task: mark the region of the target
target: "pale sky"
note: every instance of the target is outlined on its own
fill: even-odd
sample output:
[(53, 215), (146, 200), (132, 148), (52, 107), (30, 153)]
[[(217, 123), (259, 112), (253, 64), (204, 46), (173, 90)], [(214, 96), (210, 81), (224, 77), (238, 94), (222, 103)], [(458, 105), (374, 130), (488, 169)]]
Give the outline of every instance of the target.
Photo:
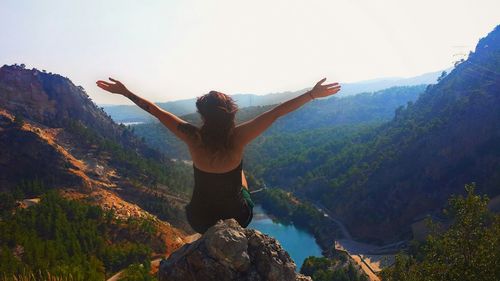
[(409, 77), (450, 67), (458, 54), (467, 53), (474, 48), (478, 40), (500, 23), (500, 0), (420, 0), (416, 1), (394, 0), (283, 1), (267, 0), (219, 0), (179, 1), (151, 0), (135, 1), (115, 0), (55, 1), (0, 0), (0, 65), (19, 63), (67, 76), (77, 85), (82, 85), (94, 101), (101, 103), (127, 104), (127, 98), (106, 93), (95, 86), (95, 81), (110, 76), (121, 80), (135, 93), (156, 102), (160, 102), (199, 96), (213, 89), (230, 94), (243, 93), (261, 94), (301, 89), (312, 85), (322, 77), (328, 77), (330, 81), (350, 82), (385, 77)]

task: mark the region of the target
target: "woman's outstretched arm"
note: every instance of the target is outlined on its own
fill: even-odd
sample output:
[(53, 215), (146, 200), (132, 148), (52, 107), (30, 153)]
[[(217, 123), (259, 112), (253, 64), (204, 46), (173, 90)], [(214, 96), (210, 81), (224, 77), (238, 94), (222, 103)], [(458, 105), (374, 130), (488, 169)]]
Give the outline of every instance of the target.
[(280, 104), (270, 110), (265, 112), (251, 120), (248, 121), (241, 124), (236, 127), (236, 134), (237, 142), (241, 145), (245, 145), (265, 131), (276, 119), (297, 109), (309, 101), (316, 98), (326, 97), (335, 94), (340, 90), (340, 86), (338, 83), (334, 83), (322, 85), (326, 80), (326, 77), (316, 83), (316, 85), (309, 91), (297, 97)]
[(100, 80), (96, 82), (97, 86), (109, 92), (122, 95), (128, 98), (141, 108), (154, 116), (171, 131), (178, 137), (183, 141), (188, 142), (192, 139), (194, 127), (190, 125), (190, 124), (171, 113), (162, 109), (155, 104), (136, 95), (130, 91), (119, 81), (112, 78), (109, 78), (109, 80), (115, 83), (112, 83), (105, 81)]

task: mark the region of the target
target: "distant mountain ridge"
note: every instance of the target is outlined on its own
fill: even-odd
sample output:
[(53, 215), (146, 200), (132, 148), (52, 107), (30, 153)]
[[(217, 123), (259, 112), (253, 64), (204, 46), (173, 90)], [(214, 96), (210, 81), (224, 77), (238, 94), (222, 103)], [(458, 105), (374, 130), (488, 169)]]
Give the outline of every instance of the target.
[[(395, 109), (417, 99), (418, 95), (425, 90), (426, 85), (416, 85), (418, 86), (395, 87), (371, 93), (367, 93), (341, 98), (334, 97), (329, 99), (310, 102), (302, 108), (279, 119), (260, 137), (252, 143), (261, 143), (270, 135), (277, 134), (284, 134), (342, 125), (351, 126), (367, 123), (375, 123), (390, 120), (394, 115)], [(176, 159), (190, 160), (190, 156), (186, 146), (160, 123), (154, 122), (150, 123), (132, 125), (133, 132), (140, 137), (144, 138), (145, 142), (169, 156)], [(241, 108), (236, 115), (236, 124), (251, 119), (276, 105), (268, 105), (266, 106), (256, 106)], [(198, 126), (202, 124), (198, 113), (180, 116), (185, 120)], [(249, 148), (251, 152), (257, 152), (252, 148), (256, 146), (252, 144)], [(256, 158), (247, 153), (248, 158)]]
[[(432, 84), (436, 83), (438, 77), (441, 75), (442, 71), (436, 71), (423, 74), (418, 76), (407, 78), (385, 78), (349, 83), (342, 83), (342, 87), (341, 96), (345, 97), (356, 94), (370, 92), (374, 92), (393, 87), (400, 86), (412, 86), (424, 84)], [(308, 88), (297, 91), (289, 91), (277, 93), (273, 93), (264, 95), (246, 94), (238, 94), (232, 95), (240, 108), (255, 106), (263, 106), (277, 104), (306, 92)], [(154, 119), (141, 109), (134, 105), (102, 105), (103, 109), (117, 122), (149, 122)], [(161, 103), (157, 103), (160, 107), (177, 115), (183, 115), (192, 113), (196, 111), (195, 104), (196, 98)]]

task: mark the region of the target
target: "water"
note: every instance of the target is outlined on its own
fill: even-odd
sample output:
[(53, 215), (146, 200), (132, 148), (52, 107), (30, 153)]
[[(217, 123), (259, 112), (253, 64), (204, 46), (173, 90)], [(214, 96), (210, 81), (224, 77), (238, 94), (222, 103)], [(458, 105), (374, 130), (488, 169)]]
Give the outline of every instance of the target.
[(248, 227), (256, 229), (262, 232), (277, 239), (285, 250), (288, 252), (297, 265), (297, 271), (299, 271), (305, 259), (310, 256), (322, 256), (321, 249), (312, 235), (305, 231), (298, 229), (292, 225), (284, 225), (280, 223), (272, 221), (262, 208), (261, 206), (257, 205), (254, 208), (254, 216), (252, 221)]
[(145, 123), (146, 122), (139, 121), (136, 121), (132, 122), (122, 122), (120, 123), (126, 126), (136, 125)]

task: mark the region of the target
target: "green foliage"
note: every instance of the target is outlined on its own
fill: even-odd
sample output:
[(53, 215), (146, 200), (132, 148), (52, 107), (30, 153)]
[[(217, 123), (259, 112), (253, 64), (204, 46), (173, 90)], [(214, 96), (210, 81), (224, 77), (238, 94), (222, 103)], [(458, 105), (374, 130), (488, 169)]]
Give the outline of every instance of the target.
[(19, 115), (15, 115), (14, 122), (14, 126), (18, 128), (21, 128), (24, 124), (24, 118), (23, 116), (18, 114)]
[[(160, 161), (156, 158), (152, 157), (146, 157), (134, 150), (127, 149), (121, 144), (108, 138), (104, 138), (93, 130), (76, 121), (68, 121), (67, 130), (74, 134), (78, 139), (89, 147), (95, 146), (98, 154), (102, 156), (111, 155), (109, 160), (114, 166), (118, 167), (120, 174), (144, 185), (154, 187), (160, 184), (168, 186), (171, 191), (188, 195), (191, 193), (193, 182), (191, 173), (192, 173), (191, 167), (178, 163), (173, 163), (169, 161)], [(126, 135), (133, 133), (125, 130)]]
[(62, 274), (55, 276), (53, 275), (48, 272), (42, 272), (40, 271), (36, 273), (30, 272), (26, 272), (19, 274), (14, 275), (10, 275), (8, 276), (4, 274), (5, 275), (0, 276), (0, 281), (72, 281), (76, 280), (71, 274), (67, 275), (60, 275)]
[(50, 188), (46, 186), (42, 180), (36, 179), (32, 179), (34, 180), (21, 180), (19, 184), (15, 187), (12, 193), (14, 197), (18, 200), (26, 198), (33, 198), (39, 196), (44, 193), (48, 191)]
[[(106, 274), (119, 270), (131, 263), (143, 262), (149, 259), (151, 251), (147, 245), (138, 243), (133, 239), (118, 238), (114, 233), (121, 232), (129, 233), (132, 238), (135, 230), (114, 220), (99, 207), (91, 206), (79, 202), (66, 200), (60, 197), (54, 190), (43, 196), (39, 204), (25, 209), (19, 209), (4, 216), (0, 223), (0, 272), (9, 275), (27, 274), (39, 272), (45, 272), (58, 276), (71, 276), (75, 280), (103, 280)], [(149, 237), (143, 233), (150, 233), (149, 226), (143, 227), (141, 223), (140, 229), (147, 229), (140, 234)], [(149, 235), (150, 239), (154, 236)]]
[(157, 279), (153, 277), (149, 274), (150, 268), (149, 263), (141, 264), (136, 263), (129, 265), (125, 270), (119, 280), (122, 281), (152, 281)]
[(306, 202), (298, 202), (290, 193), (278, 188), (271, 188), (260, 192), (255, 198), (257, 203), (261, 205), (266, 211), (268, 213), (273, 215), (280, 221), (284, 223), (292, 223), (297, 227), (313, 233), (317, 240), (329, 245), (334, 241), (330, 241), (339, 233), (337, 227), (312, 205)]
[(11, 193), (4, 192), (0, 192), (0, 219), (3, 217), (9, 216), (13, 211), (16, 206), (16, 201), (14, 197)]
[(500, 257), (500, 215), (489, 212), (487, 208), (488, 198), (474, 194), (474, 185), (466, 185), (467, 197), (453, 196), (449, 201), (449, 207), (446, 212), (450, 216), (451, 224), (446, 231), (442, 232), (437, 231), (431, 235), (417, 253), (410, 255), (399, 255), (394, 266), (383, 272), (384, 280), (404, 281), (425, 280), (431, 281), (436, 280), (444, 281), (451, 280), (477, 281), (496, 280), (500, 275), (500, 265), (498, 261)]
[(368, 281), (367, 277), (361, 272), (353, 266), (351, 262), (345, 262), (348, 260), (331, 259), (323, 257), (315, 257), (311, 256), (306, 259), (303, 264), (301, 268), (301, 273), (312, 277), (316, 281)]

